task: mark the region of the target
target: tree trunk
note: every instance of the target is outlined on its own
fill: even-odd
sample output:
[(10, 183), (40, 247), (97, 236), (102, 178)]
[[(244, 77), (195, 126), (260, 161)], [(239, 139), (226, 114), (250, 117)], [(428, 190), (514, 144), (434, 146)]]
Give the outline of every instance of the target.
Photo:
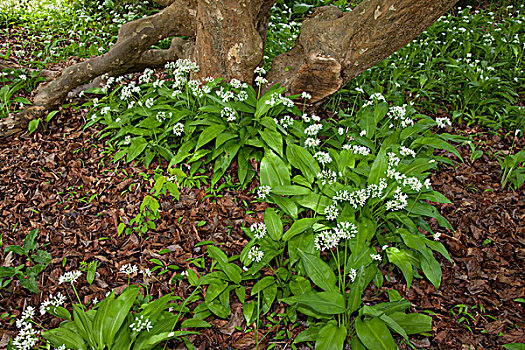
[[(17, 117), (0, 120), (0, 138), (25, 128), (30, 119), (40, 116), (63, 103), (68, 93), (106, 73), (116, 76), (142, 70), (148, 67), (161, 67), (167, 62), (182, 58), (192, 58), (201, 68), (192, 78), (219, 77), (229, 80), (234, 78), (249, 83), (253, 82), (253, 71), (262, 61), (271, 8), (277, 0), (158, 0), (168, 6), (157, 14), (128, 23), (121, 27), (117, 43), (106, 53), (69, 67), (48, 84), (38, 88), (32, 105)], [(301, 33), (293, 49), (277, 57), (267, 77), (270, 85), (279, 83), (286, 87), (286, 93), (295, 94), (305, 91), (311, 94), (310, 104), (321, 101), (336, 92), (352, 79), (401, 48), (416, 37), (449, 9), (457, 0), (364, 0), (354, 11), (344, 13), (332, 6), (317, 8), (312, 16), (304, 21)], [(175, 36), (169, 50), (150, 50), (151, 46), (161, 40)], [(190, 37), (186, 41), (177, 36)]]

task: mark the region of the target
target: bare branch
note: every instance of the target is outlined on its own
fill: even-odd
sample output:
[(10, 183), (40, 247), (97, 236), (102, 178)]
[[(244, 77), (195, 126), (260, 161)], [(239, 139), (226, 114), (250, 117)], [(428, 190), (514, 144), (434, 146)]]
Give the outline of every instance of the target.
[(458, 0), (365, 0), (351, 12), (344, 13), (333, 7), (324, 7), (317, 9), (312, 17), (304, 21), (301, 33), (294, 48), (289, 52), (281, 55), (276, 58), (268, 75), (269, 84), (280, 83), (287, 87), (287, 91), (294, 94), (306, 91), (312, 95), (311, 104), (319, 101), (338, 91), (346, 83), (404, 46), (418, 36), (448, 10)]

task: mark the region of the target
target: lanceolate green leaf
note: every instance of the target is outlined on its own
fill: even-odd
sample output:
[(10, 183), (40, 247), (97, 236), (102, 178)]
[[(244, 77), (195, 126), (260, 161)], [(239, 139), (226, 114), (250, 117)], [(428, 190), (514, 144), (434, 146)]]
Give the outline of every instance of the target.
[(342, 350), (346, 339), (347, 334), (345, 326), (338, 326), (336, 322), (330, 322), (320, 329), (315, 346), (315, 350)]
[(303, 252), (300, 248), (298, 250), (301, 256), (301, 260), (309, 278), (311, 279), (314, 284), (326, 291), (336, 291), (336, 277), (334, 273), (330, 267), (323, 260), (318, 257), (314, 255)]
[(322, 314), (340, 314), (345, 312), (346, 310), (344, 297), (340, 293), (334, 292), (307, 292), (306, 294), (300, 295), (295, 297), (296, 302), (300, 305)]
[(102, 326), (103, 339), (106, 344), (113, 344), (117, 331), (122, 325), (132, 306), (138, 295), (139, 289), (134, 286), (130, 286), (116, 299), (104, 305), (105, 307), (104, 314), (99, 310), (95, 317), (95, 321), (99, 315), (102, 320), (100, 323)]
[(272, 187), (278, 186), (289, 185), (291, 184), (290, 179), (290, 173), (284, 162), (276, 155), (271, 151), (265, 151), (265, 157), (262, 159), (260, 167), (261, 183), (263, 185), (268, 185)]
[(319, 221), (321, 219), (317, 218), (303, 218), (305, 219), (300, 219), (294, 222), (290, 228), (284, 233), (283, 238), (284, 241), (287, 241), (296, 235), (301, 233), (311, 228), (313, 224)]
[(368, 349), (381, 350), (394, 350), (398, 348), (386, 324), (377, 317), (373, 317), (370, 319), (366, 319), (362, 320), (361, 317), (356, 317), (355, 323), (356, 333), (361, 341)]
[(277, 241), (281, 239), (283, 232), (283, 225), (280, 217), (273, 208), (269, 208), (265, 210), (265, 215), (264, 219), (267, 229), (269, 235), (273, 240)]
[(205, 129), (204, 130), (199, 137), (195, 149), (198, 149), (212, 140), (222, 133), (226, 127), (224, 125), (220, 124), (216, 124), (210, 126)]

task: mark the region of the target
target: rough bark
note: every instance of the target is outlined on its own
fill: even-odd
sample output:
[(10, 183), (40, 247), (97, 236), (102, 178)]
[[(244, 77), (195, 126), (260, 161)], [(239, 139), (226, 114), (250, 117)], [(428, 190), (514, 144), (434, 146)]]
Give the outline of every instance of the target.
[(270, 84), (280, 83), (286, 87), (287, 92), (293, 94), (305, 91), (312, 95), (311, 104), (320, 101), (333, 94), (351, 80), (404, 46), (418, 36), (448, 10), (452, 7), (457, 0), (365, 0), (351, 12), (344, 13), (332, 6), (317, 8), (312, 17), (304, 21), (300, 35), (294, 48), (290, 51), (279, 56), (274, 61), (267, 78)]
[(223, 1), (211, 0), (199, 0), (197, 11), (197, 28), (194, 57), (200, 68), (199, 72), (195, 74), (195, 78), (214, 77), (233, 78), (249, 82), (253, 81), (253, 70), (262, 62), (270, 9), (277, 0), (227, 0)]

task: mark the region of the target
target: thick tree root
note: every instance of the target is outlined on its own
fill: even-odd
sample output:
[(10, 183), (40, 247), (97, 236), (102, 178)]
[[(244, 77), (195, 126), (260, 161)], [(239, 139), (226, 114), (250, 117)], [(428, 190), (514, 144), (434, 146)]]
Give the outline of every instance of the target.
[(25, 129), (31, 119), (42, 117), (48, 112), (63, 104), (69, 92), (92, 81), (96, 78), (107, 73), (116, 76), (143, 70), (147, 67), (153, 68), (162, 66), (166, 63), (186, 56), (191, 50), (191, 44), (180, 38), (173, 39), (171, 47), (166, 50), (148, 50), (151, 46), (163, 39), (174, 36), (195, 36), (195, 5), (193, 0), (176, 0), (168, 7), (154, 15), (125, 24), (120, 28), (118, 41), (107, 53), (73, 65), (65, 69), (54, 79), (48, 83), (39, 87), (33, 100), (33, 105), (15, 116), (0, 120), (0, 138), (8, 136)]

